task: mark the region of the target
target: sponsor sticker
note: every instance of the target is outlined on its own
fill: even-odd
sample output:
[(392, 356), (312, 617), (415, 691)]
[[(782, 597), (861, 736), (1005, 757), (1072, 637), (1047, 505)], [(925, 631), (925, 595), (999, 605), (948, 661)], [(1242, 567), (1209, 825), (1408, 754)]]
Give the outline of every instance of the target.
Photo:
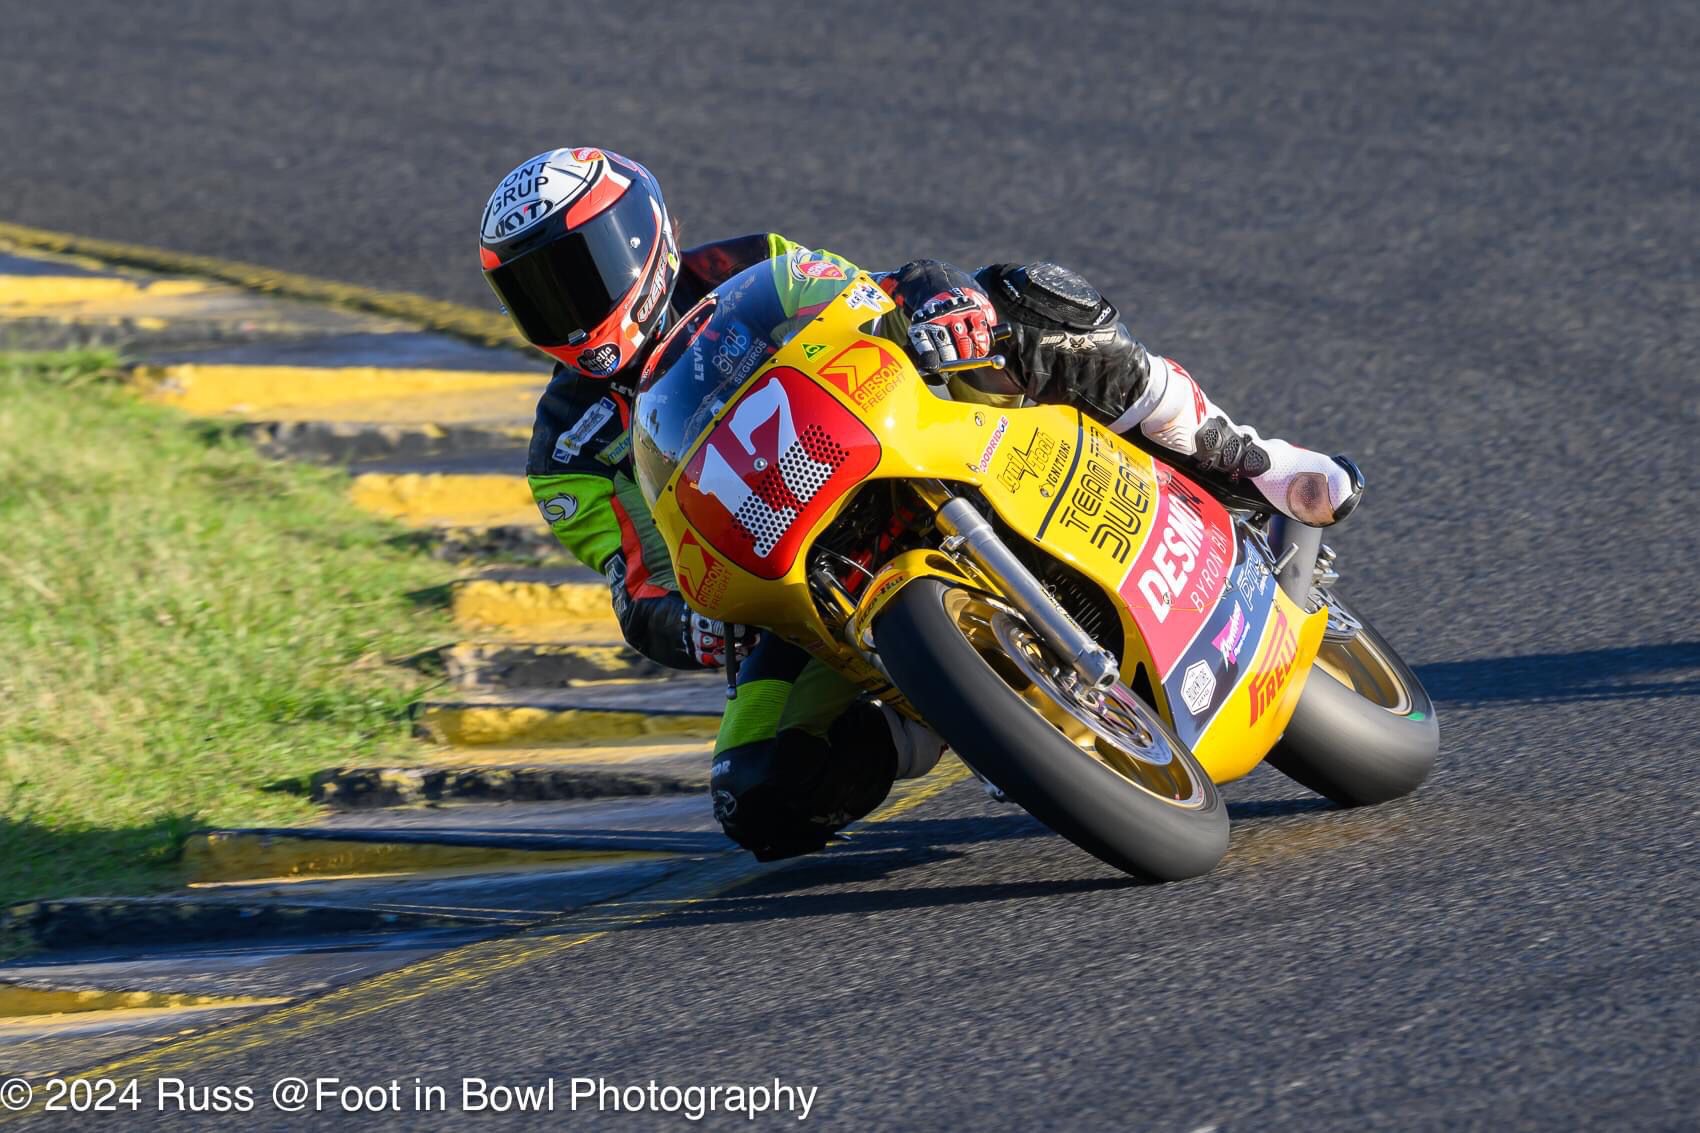
[(1164, 466), (1158, 466), (1162, 495), (1152, 527), (1119, 590), (1152, 649), (1162, 677), (1167, 676), (1205, 625), (1226, 587), (1235, 552), (1230, 521), (1222, 505)]
[(576, 497), (570, 494), (560, 494), (539, 503), (541, 513), (545, 521), (552, 524), (572, 518), (578, 512), (579, 502)]
[(1229, 620), (1219, 633), (1212, 639), (1212, 644), (1230, 667), (1237, 664), (1239, 650), (1243, 645), (1249, 632), (1249, 621), (1242, 606), (1236, 599), (1233, 604)]
[(1283, 609), (1277, 606), (1274, 625), (1261, 664), (1248, 683), (1250, 698), (1250, 723), (1255, 724), (1261, 715), (1275, 702), (1290, 677), (1296, 657), (1297, 636)]
[(629, 429), (596, 454), (595, 459), (604, 464), (611, 466), (617, 466), (627, 460), (631, 451), (632, 443)]
[(1255, 548), (1250, 548), (1247, 553), (1246, 561), (1236, 580), (1236, 587), (1247, 606), (1255, 607), (1262, 596), (1267, 593), (1271, 577), (1270, 569)]
[(1199, 660), (1188, 666), (1184, 675), (1181, 690), (1181, 698), (1193, 716), (1200, 716), (1208, 709), (1216, 689), (1216, 678), (1207, 661)]
[(603, 398), (592, 406), (567, 430), (559, 435), (551, 457), (557, 463), (568, 463), (579, 453), (583, 446), (594, 438), (597, 434), (617, 413), (617, 407), (611, 399)]
[(846, 305), (852, 309), (870, 310), (880, 314), (895, 307), (893, 303), (879, 288), (868, 282), (863, 281), (853, 286), (847, 294)]
[[(719, 334), (712, 359), (713, 366), (723, 377), (742, 381), (760, 360), (760, 352), (753, 355), (749, 353), (753, 340), (751, 333), (743, 324), (730, 320)], [(740, 365), (740, 361), (749, 361), (750, 365)]]
[(675, 575), (686, 597), (697, 607), (714, 607), (724, 594), (729, 581), (727, 567), (703, 544), (690, 531), (686, 531), (681, 540), (678, 554), (674, 563)]
[(1057, 439), (1035, 427), (1024, 448), (1014, 445), (1007, 451), (1004, 464), (998, 475), (999, 483), (1007, 490), (1013, 493), (1017, 491), (1026, 477), (1031, 476), (1037, 478), (1046, 467), (1057, 445)]
[(882, 341), (860, 339), (820, 366), (817, 372), (850, 397), (857, 405), (866, 408), (883, 400), (898, 385), (904, 373), (897, 356)]
[(812, 360), (828, 348), (823, 344), (802, 344), (801, 349), (806, 359)]
[(1009, 423), (1007, 417), (1000, 416), (997, 424), (974, 469), (976, 473), (982, 474), (987, 471), (996, 452), (1005, 434)]
[(823, 280), (845, 280), (847, 276), (843, 268), (817, 252), (801, 248), (793, 250), (789, 258), (789, 268), (793, 277), (803, 282)]
[(894, 572), (882, 579), (879, 583), (863, 601), (863, 605), (870, 606), (880, 600), (886, 595), (909, 579), (909, 573), (900, 570)]
[(621, 360), (621, 353), (617, 345), (610, 343), (605, 343), (592, 349), (580, 352), (575, 360), (579, 368), (590, 374), (604, 376), (612, 373), (619, 367)]

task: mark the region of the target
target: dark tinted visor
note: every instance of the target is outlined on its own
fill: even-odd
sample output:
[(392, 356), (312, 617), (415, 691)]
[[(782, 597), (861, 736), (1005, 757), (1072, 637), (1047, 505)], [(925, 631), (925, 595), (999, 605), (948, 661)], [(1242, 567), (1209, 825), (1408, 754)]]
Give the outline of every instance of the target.
[(638, 281), (660, 234), (649, 196), (635, 182), (612, 207), (582, 227), (484, 274), (527, 340), (538, 346), (563, 346), (578, 332), (589, 333), (611, 314), (618, 303)]

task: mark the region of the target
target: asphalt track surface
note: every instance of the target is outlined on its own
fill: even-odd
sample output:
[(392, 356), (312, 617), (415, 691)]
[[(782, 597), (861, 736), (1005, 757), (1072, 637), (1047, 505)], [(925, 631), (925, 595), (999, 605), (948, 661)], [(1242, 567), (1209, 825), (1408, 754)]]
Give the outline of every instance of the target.
[[(1120, 300), (1137, 332), (1263, 429), (1357, 456), (1372, 493), (1337, 540), (1348, 591), (1419, 668), (1443, 714), (1444, 762), (1419, 795), (1372, 811), (1339, 812), (1264, 770), (1229, 788), (1236, 830), (1228, 859), (1206, 879), (1160, 888), (1136, 887), (964, 783), (831, 855), (794, 864), (722, 897), (309, 1029), (285, 1028), (191, 1069), (195, 1081), (266, 1083), (283, 1074), (524, 1080), (600, 1075), (623, 1083), (793, 1082), (821, 1087), (812, 1122), (888, 1128), (1691, 1128), (1700, 1103), (1695, 741), (1700, 731), (1700, 621), (1696, 617), (1700, 328), (1700, 8), (1664, 3), (1000, 5), (581, 6), (522, 0), (491, 7), (441, 3), (93, 4), (7, 3), (0, 43), (0, 200), (4, 219), (484, 304), (471, 246), (487, 187), (521, 158), (558, 144), (603, 144), (649, 162), (696, 240), (769, 227), (880, 266), (925, 253), (962, 260), (1049, 256), (1079, 267)], [(392, 1124), (447, 1128), (456, 1116), (401, 1115)]]

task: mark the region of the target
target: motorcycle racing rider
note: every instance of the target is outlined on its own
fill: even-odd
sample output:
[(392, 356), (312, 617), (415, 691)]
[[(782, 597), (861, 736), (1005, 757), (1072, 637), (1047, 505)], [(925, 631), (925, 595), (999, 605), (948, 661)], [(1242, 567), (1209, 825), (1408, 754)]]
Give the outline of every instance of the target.
[[(526, 467), (533, 495), (557, 539), (582, 563), (605, 576), (624, 639), (637, 651), (668, 668), (699, 669), (722, 666), (728, 647), (723, 626), (694, 613), (680, 595), (667, 552), (633, 476), (629, 428), (639, 373), (666, 329), (713, 288), (749, 266), (782, 255), (855, 273), (857, 266), (830, 253), (812, 252), (776, 234), (748, 235), (680, 251), (678, 230), (652, 173), (634, 161), (603, 149), (563, 148), (540, 154), (508, 173), (488, 200), (481, 224), (480, 259), (485, 276), (524, 339), (556, 361), (539, 405)], [(1274, 509), (1318, 527), (1344, 518), (1361, 498), (1362, 478), (1351, 461), (1306, 450), (1233, 423), (1181, 366), (1136, 342), (1113, 305), (1080, 275), (1053, 263), (993, 264), (971, 274), (939, 261), (917, 260), (875, 277), (899, 309), (881, 320), (879, 332), (910, 349), (922, 368), (990, 353), (995, 329), (1011, 357), (1009, 368), (957, 371), (949, 380), (950, 396), (991, 405), (1066, 402), (1123, 434), (1136, 430), (1185, 470), (1213, 483), (1248, 481)], [(729, 701), (715, 749), (711, 788), (717, 817), (729, 836), (764, 860), (810, 852), (882, 802), (896, 779), (924, 775), (939, 759), (944, 745), (934, 732), (863, 696), (859, 689), (794, 645), (764, 633), (741, 649), (737, 697)]]

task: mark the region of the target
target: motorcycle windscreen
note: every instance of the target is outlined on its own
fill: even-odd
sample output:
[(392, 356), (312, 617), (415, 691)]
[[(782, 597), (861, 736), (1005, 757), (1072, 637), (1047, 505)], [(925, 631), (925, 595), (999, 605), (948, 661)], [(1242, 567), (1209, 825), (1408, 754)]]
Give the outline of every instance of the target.
[(633, 458), (639, 486), (652, 504), (707, 426), (766, 361), (848, 285), (856, 270), (836, 257), (797, 248), (789, 254), (758, 263), (728, 279), (690, 310), (660, 343), (645, 368), (632, 414)]

